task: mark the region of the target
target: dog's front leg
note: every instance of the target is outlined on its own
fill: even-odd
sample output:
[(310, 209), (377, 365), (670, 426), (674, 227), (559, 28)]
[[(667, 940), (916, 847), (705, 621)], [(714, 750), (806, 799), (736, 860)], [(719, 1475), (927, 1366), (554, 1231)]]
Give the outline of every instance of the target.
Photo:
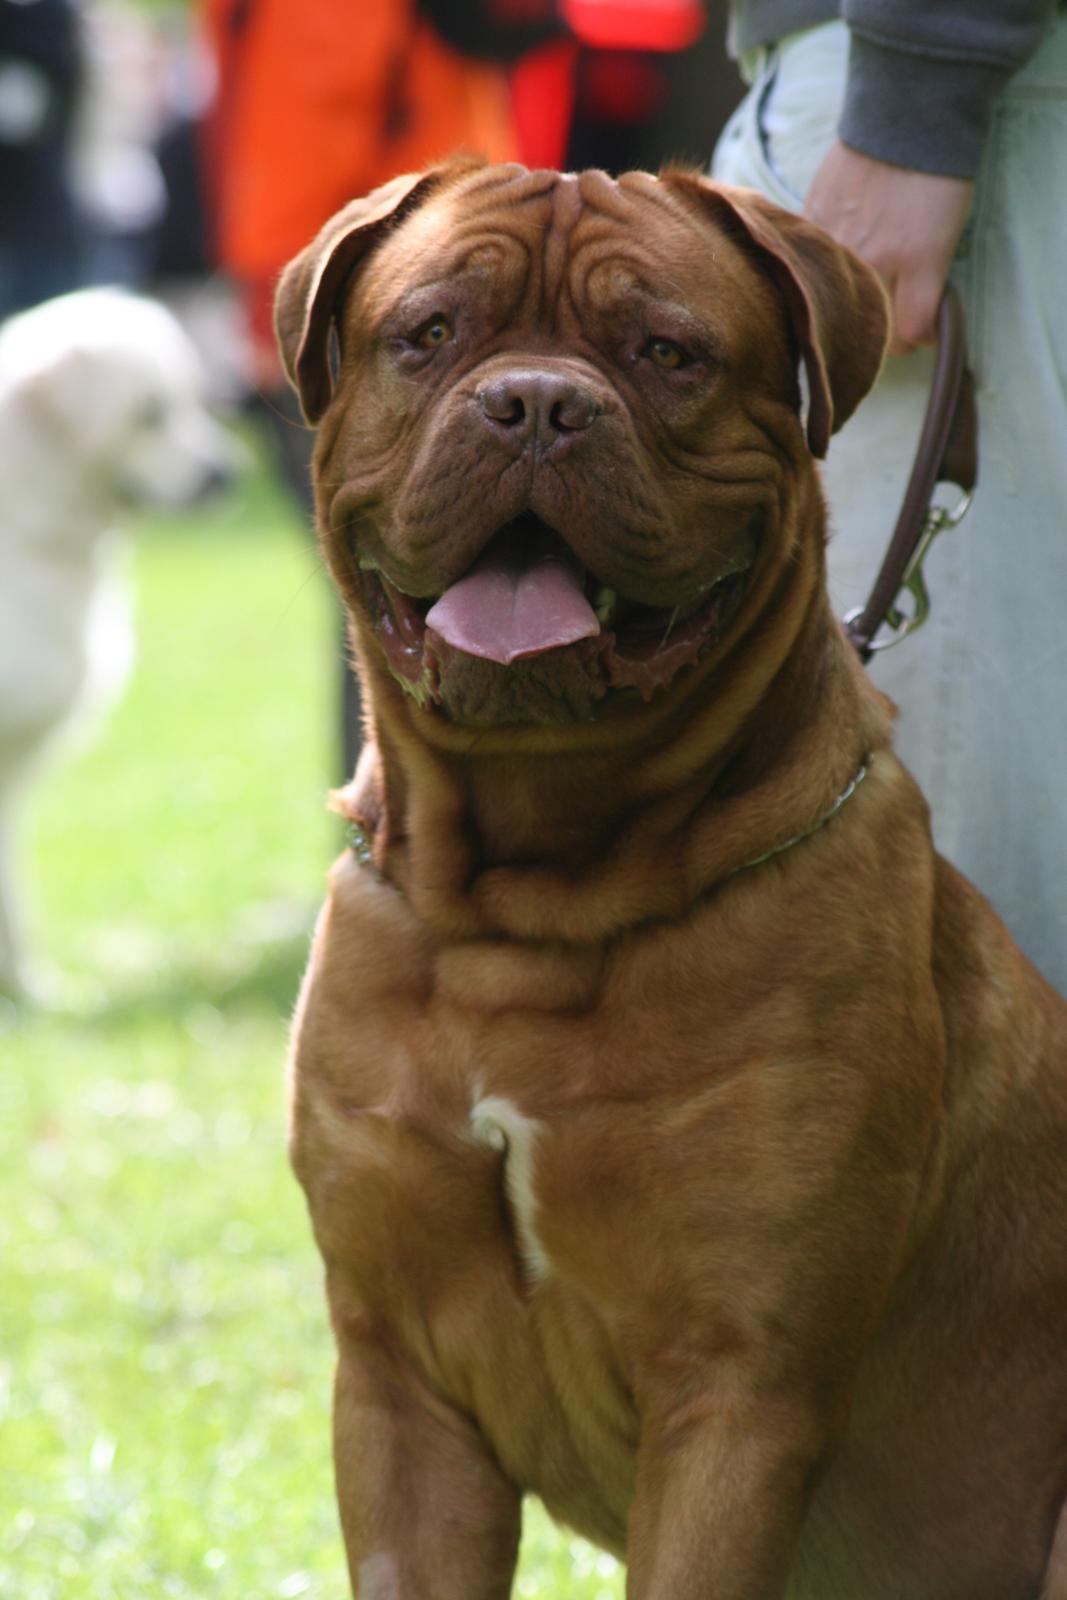
[(701, 1393), (654, 1411), (643, 1424), (629, 1534), (627, 1598), (640, 1600), (781, 1600), (787, 1587), (795, 1543), (813, 1478), (828, 1449), (828, 1430), (816, 1409), (803, 1401), (734, 1384), (713, 1382)]
[(474, 1425), (436, 1396), (405, 1361), (372, 1336), (341, 1329), (334, 1401), (335, 1464), (341, 1518), (353, 1591), (358, 1600), (505, 1600), (511, 1591), (520, 1534), (520, 1495), (503, 1473)]

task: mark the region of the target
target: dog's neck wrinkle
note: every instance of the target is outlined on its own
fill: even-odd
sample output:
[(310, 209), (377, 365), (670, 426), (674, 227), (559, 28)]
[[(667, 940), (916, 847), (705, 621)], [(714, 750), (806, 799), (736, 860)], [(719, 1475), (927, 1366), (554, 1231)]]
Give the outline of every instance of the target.
[(812, 741), (831, 728), (836, 728), (843, 761), (850, 754), (855, 763), (884, 741), (884, 718), (864, 716), (864, 696), (849, 665), (850, 648), (839, 638), (824, 595), (819, 595), (809, 609), (794, 646), (758, 707), (748, 717), (736, 745), (724, 758), (716, 785), (717, 798), (724, 801), (745, 795), (765, 781), (779, 763), (787, 746), (810, 751)]

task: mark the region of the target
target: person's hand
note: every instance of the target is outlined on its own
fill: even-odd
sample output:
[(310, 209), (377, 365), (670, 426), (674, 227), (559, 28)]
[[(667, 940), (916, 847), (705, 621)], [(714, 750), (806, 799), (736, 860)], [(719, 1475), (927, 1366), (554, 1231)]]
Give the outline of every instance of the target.
[(805, 215), (877, 270), (890, 296), (893, 322), (890, 354), (901, 355), (920, 345), (935, 342), (937, 309), (972, 200), (974, 182), (889, 165), (835, 141), (815, 175), (805, 206)]

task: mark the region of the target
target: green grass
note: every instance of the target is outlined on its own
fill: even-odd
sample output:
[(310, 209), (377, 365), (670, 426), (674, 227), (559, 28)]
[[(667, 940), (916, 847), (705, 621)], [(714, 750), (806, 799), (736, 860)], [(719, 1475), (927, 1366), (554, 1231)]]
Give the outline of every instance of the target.
[[(334, 622), (330, 599), (295, 519), (261, 474), (210, 514), (146, 525), (135, 562), (140, 661), (131, 688), (92, 748), (37, 789), (28, 851), (36, 908), (35, 946), (53, 970), (50, 1007), (28, 1015), (0, 1012), (0, 1594), (3, 1600), (205, 1600), (209, 1598), (342, 1600), (347, 1591), (330, 1479), (328, 1414), (332, 1357), (318, 1267), (299, 1192), (285, 1165), (282, 1072), (287, 1020), (336, 827), (322, 807), (333, 761)], [(615, 1600), (623, 1590), (617, 1564), (554, 1528), (529, 1504), (517, 1596)]]

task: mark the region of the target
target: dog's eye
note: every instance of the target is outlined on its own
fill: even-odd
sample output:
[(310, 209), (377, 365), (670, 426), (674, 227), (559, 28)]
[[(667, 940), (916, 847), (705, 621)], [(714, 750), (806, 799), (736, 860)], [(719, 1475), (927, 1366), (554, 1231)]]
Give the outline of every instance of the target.
[(449, 342), (454, 336), (454, 330), (449, 320), (442, 315), (435, 315), (429, 322), (425, 324), (417, 334), (414, 341), (421, 349), (435, 349)]
[(685, 364), (688, 358), (682, 348), (671, 340), (660, 337), (651, 337), (646, 347), (646, 352), (650, 360), (663, 370), (675, 370)]

